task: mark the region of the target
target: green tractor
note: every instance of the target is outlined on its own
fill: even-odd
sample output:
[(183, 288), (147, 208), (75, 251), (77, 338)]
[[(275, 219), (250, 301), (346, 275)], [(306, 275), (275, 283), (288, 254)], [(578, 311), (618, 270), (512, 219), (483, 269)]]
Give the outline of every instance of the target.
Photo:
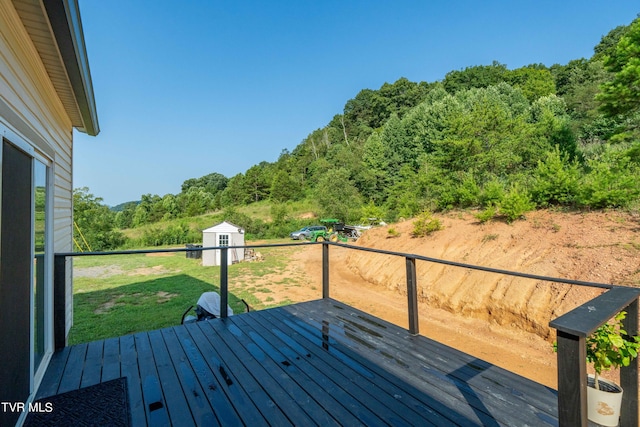
[(317, 230), (312, 232), (310, 238), (311, 242), (319, 242), (328, 241), (337, 242), (339, 241), (344, 242), (348, 241), (347, 237), (342, 234), (344, 231), (344, 224), (337, 219), (322, 219), (319, 221), (326, 226), (327, 230)]

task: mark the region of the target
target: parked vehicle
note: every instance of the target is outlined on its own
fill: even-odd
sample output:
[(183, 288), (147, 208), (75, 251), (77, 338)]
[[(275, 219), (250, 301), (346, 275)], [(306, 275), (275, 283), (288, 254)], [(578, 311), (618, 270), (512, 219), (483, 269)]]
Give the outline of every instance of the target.
[(328, 229), (315, 231), (312, 232), (310, 238), (311, 242), (320, 242), (324, 241), (341, 242), (355, 241), (361, 236), (361, 232), (372, 227), (368, 226), (362, 226), (346, 225), (337, 219), (321, 219), (321, 222), (327, 225)]
[(301, 240), (310, 239), (312, 234), (315, 232), (325, 232), (326, 234), (327, 228), (324, 226), (306, 226), (299, 230), (290, 233), (290, 238), (296, 240)]

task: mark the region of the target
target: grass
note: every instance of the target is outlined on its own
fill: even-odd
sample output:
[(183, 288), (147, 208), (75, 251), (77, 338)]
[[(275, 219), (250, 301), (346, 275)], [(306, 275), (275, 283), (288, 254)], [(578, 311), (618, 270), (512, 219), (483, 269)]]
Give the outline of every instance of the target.
[[(195, 304), (202, 293), (208, 291), (219, 291), (219, 267), (203, 267), (199, 259), (187, 258), (183, 252), (151, 256), (143, 254), (127, 255), (75, 257), (74, 262), (74, 325), (70, 331), (69, 342), (73, 344), (124, 335), (141, 331), (151, 330), (179, 324), (186, 309)], [(254, 310), (287, 304), (288, 300), (276, 303), (272, 297), (264, 302), (256, 295), (265, 295), (272, 292), (267, 285), (256, 285), (256, 280), (265, 275), (283, 273), (290, 255), (296, 249), (292, 247), (260, 248), (265, 261), (240, 263), (229, 266), (229, 304), (236, 314), (246, 310), (240, 299), (244, 299)]]

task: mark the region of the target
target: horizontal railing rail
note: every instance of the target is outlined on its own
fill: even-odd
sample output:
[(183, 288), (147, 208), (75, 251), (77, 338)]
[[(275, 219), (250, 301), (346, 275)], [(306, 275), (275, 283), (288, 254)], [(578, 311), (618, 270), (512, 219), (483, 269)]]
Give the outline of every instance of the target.
[[(550, 322), (550, 326), (557, 329), (558, 345), (558, 402), (560, 426), (587, 426), (586, 403), (586, 337), (620, 311), (626, 310), (625, 328), (630, 335), (638, 335), (638, 300), (640, 289), (619, 286), (608, 284), (532, 274), (469, 264), (418, 255), (325, 241), (321, 242), (267, 244), (235, 246), (196, 247), (156, 249), (126, 250), (99, 252), (69, 252), (55, 254), (54, 269), (54, 324), (57, 349), (64, 346), (64, 306), (66, 271), (66, 259), (72, 257), (122, 255), (220, 250), (221, 254), (220, 271), (220, 317), (227, 317), (228, 289), (228, 249), (248, 249), (295, 246), (300, 245), (322, 245), (322, 298), (330, 298), (330, 282), (329, 247), (332, 246), (404, 258), (406, 267), (408, 330), (413, 336), (419, 333), (418, 289), (416, 263), (420, 261), (485, 272), (541, 281), (597, 288), (605, 290), (603, 294)], [(620, 371), (622, 386), (625, 391), (621, 419), (621, 426), (638, 425), (638, 359)]]

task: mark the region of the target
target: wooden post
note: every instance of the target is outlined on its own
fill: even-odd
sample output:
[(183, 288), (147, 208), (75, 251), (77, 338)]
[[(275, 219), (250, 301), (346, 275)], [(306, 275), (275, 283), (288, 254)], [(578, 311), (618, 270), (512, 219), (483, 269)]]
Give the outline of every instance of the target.
[(222, 249), (221, 247), (220, 268), (220, 318), (227, 318), (228, 316), (227, 308), (228, 302), (228, 248), (224, 247)]
[(413, 335), (419, 335), (418, 303), (417, 298), (417, 285), (416, 262), (415, 258), (406, 257), (406, 271), (407, 291), (408, 305), (409, 327), (409, 332)]
[(54, 345), (55, 350), (61, 349), (66, 346), (66, 256), (54, 254), (54, 276), (53, 291)]
[(330, 297), (329, 282), (329, 246), (327, 242), (323, 242), (322, 247), (322, 274), (323, 292), (322, 296), (324, 300)]
[(558, 383), (558, 419), (560, 427), (587, 427), (587, 384), (586, 361), (586, 345), (585, 338), (558, 330), (557, 337), (557, 361)]
[[(638, 389), (638, 370), (639, 362), (637, 357), (626, 367), (621, 367), (620, 376), (620, 385), (624, 391), (621, 410), (620, 426), (636, 426), (640, 425), (638, 415), (638, 400), (639, 396)], [(639, 327), (638, 322), (638, 299), (636, 299), (624, 309), (627, 313), (626, 317), (623, 321), (624, 328), (628, 335), (633, 336), (637, 336)]]

